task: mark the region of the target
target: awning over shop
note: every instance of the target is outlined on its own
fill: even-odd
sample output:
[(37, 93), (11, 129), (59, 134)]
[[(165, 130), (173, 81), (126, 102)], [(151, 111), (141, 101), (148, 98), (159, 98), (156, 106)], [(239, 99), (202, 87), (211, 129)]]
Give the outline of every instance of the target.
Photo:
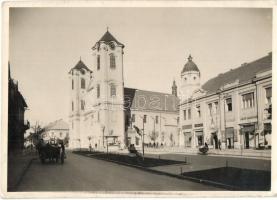
[(234, 136), (234, 128), (232, 127), (228, 128), (227, 127), (225, 131), (226, 137), (227, 138), (233, 138)]
[(249, 125), (247, 126), (243, 126), (242, 130), (241, 128), (242, 133), (250, 132), (248, 133), (253, 134), (254, 134), (255, 130), (255, 126), (253, 125)]
[(203, 135), (203, 131), (196, 131), (195, 134), (195, 136), (202, 136)]

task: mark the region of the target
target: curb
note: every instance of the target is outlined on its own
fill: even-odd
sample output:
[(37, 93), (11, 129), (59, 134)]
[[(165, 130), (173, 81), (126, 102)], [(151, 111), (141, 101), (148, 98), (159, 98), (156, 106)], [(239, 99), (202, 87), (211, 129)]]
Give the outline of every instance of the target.
[(220, 183), (203, 179), (199, 179), (192, 177), (188, 176), (184, 176), (170, 173), (156, 170), (140, 166), (136, 165), (134, 165), (118, 161), (101, 158), (96, 157), (92, 155), (88, 155), (74, 152), (75, 154), (83, 156), (100, 160), (104, 161), (111, 162), (121, 165), (127, 166), (135, 168), (152, 173), (156, 174), (163, 175), (180, 179), (185, 180), (193, 181), (194, 182), (216, 187), (221, 188), (228, 190), (240, 190), (240, 188), (233, 186)]
[(27, 172), (31, 165), (33, 161), (37, 159), (38, 158), (34, 158), (30, 159), (30, 160), (24, 168), (19, 176), (18, 180), (15, 184), (15, 185), (10, 187), (10, 188), (8, 187), (7, 191), (10, 192), (16, 191), (17, 188), (23, 179), (23, 178)]

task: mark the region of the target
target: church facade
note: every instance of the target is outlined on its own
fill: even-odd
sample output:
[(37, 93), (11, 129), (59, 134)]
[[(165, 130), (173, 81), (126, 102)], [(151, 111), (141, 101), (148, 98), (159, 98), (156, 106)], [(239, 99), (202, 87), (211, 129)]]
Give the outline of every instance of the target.
[(134, 124), (140, 129), (144, 131), (145, 139), (145, 143), (153, 143), (163, 145), (177, 145), (179, 142), (178, 133), (178, 118), (179, 114), (178, 107), (179, 100), (177, 96), (177, 87), (174, 81), (172, 88), (172, 94), (153, 92), (124, 87), (123, 68), (124, 45), (114, 38), (108, 30), (103, 36), (92, 48), (93, 63), (91, 64), (92, 69), (86, 66), (81, 60), (69, 71), (70, 93), (69, 123), (70, 131), (69, 130), (70, 140), (69, 147), (73, 149), (85, 149), (89, 148), (102, 149), (108, 147), (118, 149), (123, 149), (127, 147), (131, 144), (140, 147), (142, 143), (142, 137), (134, 130)]

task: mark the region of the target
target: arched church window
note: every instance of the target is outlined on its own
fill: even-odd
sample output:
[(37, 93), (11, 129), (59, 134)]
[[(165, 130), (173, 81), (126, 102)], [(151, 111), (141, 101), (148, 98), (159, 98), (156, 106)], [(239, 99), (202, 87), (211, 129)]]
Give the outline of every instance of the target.
[(97, 98), (101, 97), (100, 96), (100, 84), (97, 84)]
[(97, 55), (97, 70), (100, 70), (100, 55)]
[(111, 69), (115, 69), (116, 68), (115, 57), (113, 53), (112, 53), (108, 56), (110, 56), (110, 67)]
[(81, 88), (84, 89), (85, 89), (85, 79), (83, 77), (81, 80)]

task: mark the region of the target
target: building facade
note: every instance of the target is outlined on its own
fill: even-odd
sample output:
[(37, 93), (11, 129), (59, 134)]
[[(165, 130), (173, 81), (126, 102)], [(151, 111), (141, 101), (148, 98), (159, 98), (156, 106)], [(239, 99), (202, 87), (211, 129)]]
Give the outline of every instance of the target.
[[(108, 30), (103, 36), (92, 48), (92, 55), (93, 61), (91, 65), (92, 71), (80, 60), (69, 72), (70, 90), (70, 107), (69, 122), (70, 148), (87, 148), (91, 147), (97, 149), (106, 148), (106, 146), (118, 148), (125, 148), (131, 144), (141, 145), (141, 141), (138, 136), (134, 131), (133, 124), (141, 128), (140, 120), (140, 116), (149, 115), (145, 124), (145, 131), (148, 135), (145, 140), (151, 136), (153, 142), (163, 143), (164, 138), (169, 137), (173, 144), (178, 143), (176, 138), (178, 128), (177, 123), (178, 114), (177, 107), (177, 87), (175, 83), (172, 87), (174, 94), (167, 94), (159, 93), (158, 97), (162, 100), (168, 96), (170, 100), (174, 97), (175, 108), (166, 109), (155, 107), (155, 109), (142, 107), (136, 107), (133, 101), (141, 94), (148, 98), (146, 102), (147, 106), (150, 102), (158, 93), (139, 90), (124, 87), (123, 66), (124, 45), (114, 38)], [(175, 136), (162, 136), (164, 132), (174, 135)], [(133, 118), (134, 123), (130, 123), (132, 116), (137, 116)]]
[(191, 56), (185, 65), (181, 74), (182, 81), (180, 111), (180, 127), (181, 131), (180, 144), (186, 148), (196, 148), (206, 143), (212, 148), (229, 148), (242, 149), (271, 148), (271, 114), (272, 104), (271, 100), (272, 94), (272, 55), (271, 54), (249, 63), (245, 63), (238, 67), (207, 81), (204, 85), (200, 86), (199, 82), (200, 76), (200, 72), (196, 64), (192, 62)]
[(46, 126), (43, 129), (42, 134), (41, 132), (41, 137), (46, 143), (51, 141), (52, 140), (56, 141), (61, 140), (59, 141), (64, 141), (65, 146), (68, 146), (69, 136), (69, 125), (64, 120), (60, 119), (50, 123)]
[(10, 71), (10, 63), (9, 65), (9, 69), (8, 88), (8, 153), (19, 152), (23, 150), (24, 146), (24, 134), (26, 130), (30, 128), (30, 125), (28, 121), (24, 119), (25, 111), (27, 109), (27, 105), (25, 100), (18, 88), (18, 82), (15, 80), (11, 78)]

